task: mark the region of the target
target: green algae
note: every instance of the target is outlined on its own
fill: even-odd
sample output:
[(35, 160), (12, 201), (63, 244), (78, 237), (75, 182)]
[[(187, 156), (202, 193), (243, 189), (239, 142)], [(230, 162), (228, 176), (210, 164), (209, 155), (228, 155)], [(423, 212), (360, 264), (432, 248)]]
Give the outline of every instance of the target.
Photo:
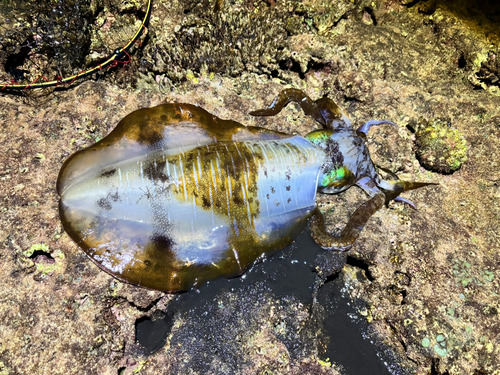
[[(30, 248), (22, 253), (23, 256), (20, 262), (26, 266), (23, 268), (30, 268), (35, 266), (37, 273), (42, 276), (52, 275), (53, 273), (62, 269), (62, 264), (61, 262), (65, 257), (64, 253), (58, 249), (51, 251), (48, 245), (44, 243), (36, 243), (38, 244), (33, 244)], [(37, 252), (41, 252), (41, 254), (44, 254), (47, 260), (44, 259), (38, 260)]]
[(439, 345), (440, 344), (435, 344), (433, 348), (434, 350), (439, 356), (444, 357), (448, 354), (447, 350)]
[(422, 166), (429, 170), (445, 174), (449, 174), (459, 169), (463, 163), (467, 161), (467, 144), (463, 135), (458, 129), (452, 128), (448, 121), (440, 119), (434, 119), (428, 120), (420, 119), (417, 127), (416, 134), (417, 156)]
[(493, 282), (495, 278), (495, 273), (487, 269), (478, 272), (474, 270), (469, 262), (465, 261), (455, 260), (455, 261), (452, 267), (453, 271), (452, 271), (456, 278), (458, 283), (465, 287), (466, 287), (472, 283), (478, 286), (481, 286)]
[(35, 251), (40, 251), (49, 252), (49, 246), (43, 243), (38, 243), (40, 244), (34, 244), (27, 250), (23, 252), (23, 254), (24, 256), (29, 258), (30, 257), (34, 254)]
[(424, 348), (428, 348), (430, 345), (430, 339), (426, 337), (423, 340), (422, 338), (421, 344)]
[(52, 263), (36, 263), (36, 268), (40, 273), (44, 275), (48, 275), (60, 270), (61, 270), (62, 266), (61, 262), (59, 262), (55, 259), (60, 259), (60, 260), (64, 259), (64, 253), (60, 250), (56, 250), (51, 253), (51, 255), (55, 261)]
[(436, 336), (436, 340), (441, 346), (445, 346), (446, 345), (445, 338), (442, 334), (440, 334)]

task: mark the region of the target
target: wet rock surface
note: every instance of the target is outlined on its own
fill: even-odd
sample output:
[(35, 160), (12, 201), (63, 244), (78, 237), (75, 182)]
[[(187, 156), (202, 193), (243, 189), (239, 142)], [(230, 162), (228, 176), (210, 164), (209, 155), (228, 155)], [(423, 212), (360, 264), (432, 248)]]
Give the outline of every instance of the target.
[[(87, 81), (68, 90), (18, 96), (0, 95), (0, 241), (0, 374), (49, 374), (86, 373), (112, 374), (205, 373), (292, 373), (325, 374), (350, 373), (328, 355), (332, 340), (331, 319), (340, 293), (350, 302), (350, 318), (374, 346), (390, 374), (494, 374), (500, 367), (499, 267), (500, 231), (500, 105), (498, 77), (498, 32), (493, 3), (487, 3), (471, 14), (469, 2), (430, 1), (393, 1), (218, 2), (218, 11), (211, 2), (155, 2), (149, 28), (149, 38), (136, 61), (99, 82)], [(235, 279), (177, 296), (141, 289), (121, 283), (98, 269), (62, 230), (59, 220), (55, 182), (62, 163), (72, 153), (104, 137), (127, 114), (136, 109), (173, 101), (197, 104), (219, 117), (290, 133), (304, 134), (319, 126), (292, 104), (273, 118), (252, 118), (247, 112), (266, 106), (285, 87), (301, 88), (315, 99), (327, 94), (348, 112), (357, 125), (374, 118), (398, 122), (399, 128), (379, 127), (370, 132), (369, 143), (373, 160), (406, 180), (432, 182), (440, 184), (404, 194), (418, 206), (418, 211), (394, 202), (374, 215), (346, 258), (316, 249), (299, 258), (300, 248), (290, 248), (266, 263), (271, 269), (254, 267), (245, 280)], [(424, 169), (417, 157), (420, 145), (410, 127), (420, 119), (449, 118), (467, 144), (467, 160), (450, 175)], [(365, 196), (354, 188), (340, 195), (317, 197), (332, 230), (340, 229)], [(153, 349), (141, 337), (140, 330), (158, 320), (159, 342)], [(252, 40), (245, 40), (247, 24), (252, 23)]]

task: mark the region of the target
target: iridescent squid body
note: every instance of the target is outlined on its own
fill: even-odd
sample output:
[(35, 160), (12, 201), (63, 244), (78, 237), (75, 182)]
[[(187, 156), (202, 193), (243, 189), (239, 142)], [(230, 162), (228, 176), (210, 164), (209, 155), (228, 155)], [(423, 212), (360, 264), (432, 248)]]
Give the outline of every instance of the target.
[[(97, 143), (72, 155), (64, 164), (58, 177), (57, 188), (60, 198), (60, 214), (65, 230), (98, 266), (119, 279), (144, 287), (172, 292), (186, 290), (219, 277), (232, 277), (242, 273), (260, 257), (272, 254), (289, 245), (304, 228), (309, 218), (313, 239), (324, 249), (345, 250), (350, 248), (371, 216), (391, 199), (412, 203), (397, 196), (403, 191), (426, 185), (398, 180), (385, 181), (378, 174), (370, 158), (365, 140), (369, 127), (389, 121), (371, 121), (354, 131), (349, 119), (332, 100), (325, 98), (313, 101), (300, 90), (288, 89), (282, 92), (267, 109), (251, 112), (257, 116), (275, 115), (290, 101), (297, 102), (305, 112), (323, 125), (324, 129), (311, 132), (304, 137), (289, 135), (256, 127), (246, 127), (236, 122), (219, 119), (199, 107), (188, 104), (165, 104), (149, 109), (140, 109), (126, 116), (109, 135)], [(340, 235), (332, 235), (325, 230), (323, 216), (316, 206), (316, 193), (338, 193), (354, 185), (361, 187), (370, 197), (354, 213)]]

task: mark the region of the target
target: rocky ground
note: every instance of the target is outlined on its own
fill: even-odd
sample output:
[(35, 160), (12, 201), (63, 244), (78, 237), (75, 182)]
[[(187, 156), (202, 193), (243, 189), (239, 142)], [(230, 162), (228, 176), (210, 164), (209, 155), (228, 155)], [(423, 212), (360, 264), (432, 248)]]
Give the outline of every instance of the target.
[[(98, 80), (80, 83), (66, 90), (0, 96), (0, 241), (0, 374), (49, 374), (90, 373), (107, 374), (209, 373), (342, 374), (342, 366), (327, 359), (325, 348), (330, 338), (324, 322), (332, 307), (327, 298), (332, 281), (338, 282), (355, 311), (352, 319), (364, 322), (391, 374), (500, 374), (499, 270), (500, 260), (500, 82), (498, 5), (486, 3), (479, 8), (464, 1), (330, 1), (322, 0), (250, 2), (166, 1), (155, 1), (146, 41), (128, 65)], [(61, 164), (72, 153), (104, 137), (128, 112), (166, 102), (185, 102), (199, 105), (219, 117), (290, 133), (305, 134), (319, 125), (292, 105), (274, 118), (252, 118), (247, 112), (265, 106), (285, 87), (301, 88), (315, 99), (327, 95), (345, 109), (357, 125), (372, 119), (387, 119), (398, 123), (399, 129), (380, 127), (370, 132), (369, 143), (373, 160), (406, 180), (432, 182), (439, 184), (403, 194), (417, 205), (418, 211), (394, 202), (374, 215), (349, 254), (349, 259), (336, 279), (335, 275), (345, 258), (321, 252), (310, 264), (315, 276), (299, 297), (291, 290), (271, 288), (267, 276), (240, 287), (213, 290), (196, 309), (176, 310), (176, 296), (123, 284), (98, 269), (61, 229), (55, 183)], [(340, 195), (317, 198), (332, 230), (342, 226), (364, 196), (354, 189)], [(164, 322), (157, 352), (143, 347), (136, 341), (136, 327), (145, 322)], [(286, 278), (278, 269), (271, 279)]]

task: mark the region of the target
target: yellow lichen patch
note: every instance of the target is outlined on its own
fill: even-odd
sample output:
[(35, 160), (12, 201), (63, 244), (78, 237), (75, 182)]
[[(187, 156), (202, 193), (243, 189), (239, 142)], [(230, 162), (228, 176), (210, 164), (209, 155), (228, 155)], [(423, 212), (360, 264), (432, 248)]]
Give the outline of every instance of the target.
[(421, 119), (417, 128), (416, 136), (417, 140), (417, 156), (424, 167), (428, 169), (447, 174), (451, 173), (459, 169), (462, 164), (467, 160), (467, 146), (466, 141), (463, 135), (458, 129), (452, 128), (450, 124), (446, 121), (438, 119), (429, 120), (429, 121)]

